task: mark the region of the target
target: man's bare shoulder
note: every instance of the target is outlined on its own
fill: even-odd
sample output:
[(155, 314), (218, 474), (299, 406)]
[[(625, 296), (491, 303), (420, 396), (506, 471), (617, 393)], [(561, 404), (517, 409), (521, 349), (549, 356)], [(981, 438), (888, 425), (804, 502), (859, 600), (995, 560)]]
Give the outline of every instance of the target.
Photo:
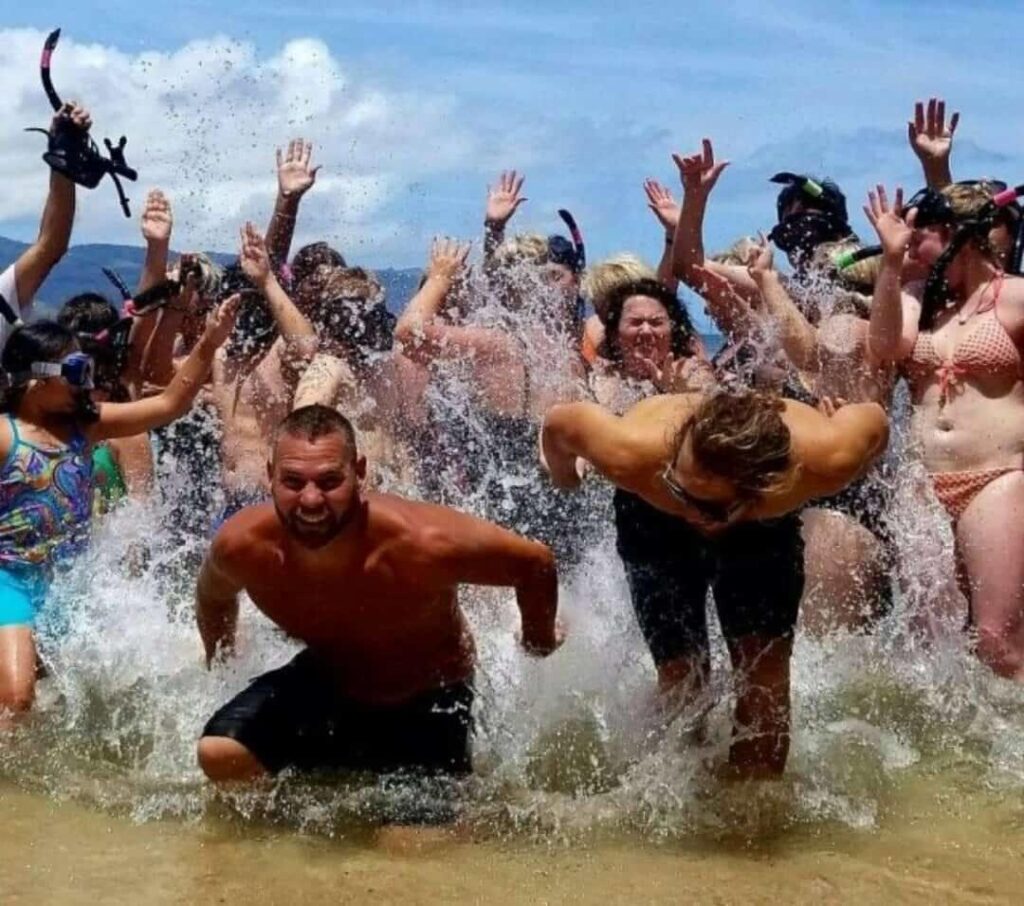
[(273, 505), (266, 503), (245, 508), (226, 520), (216, 533), (211, 545), (211, 554), (219, 566), (224, 569), (239, 568), (263, 559), (273, 551), (279, 549), (282, 535), (281, 525)]
[(475, 534), (490, 529), (505, 530), (477, 517), (445, 506), (384, 493), (368, 492), (363, 495), (369, 510), (371, 529), (379, 542), (387, 545), (390, 550), (403, 556), (416, 556), (428, 560), (444, 558), (450, 554), (454, 548), (471, 541)]
[(677, 423), (697, 409), (704, 395), (697, 393), (686, 394), (659, 394), (644, 399), (634, 405), (624, 413), (623, 418), (629, 421), (649, 421), (662, 420), (672, 423)]

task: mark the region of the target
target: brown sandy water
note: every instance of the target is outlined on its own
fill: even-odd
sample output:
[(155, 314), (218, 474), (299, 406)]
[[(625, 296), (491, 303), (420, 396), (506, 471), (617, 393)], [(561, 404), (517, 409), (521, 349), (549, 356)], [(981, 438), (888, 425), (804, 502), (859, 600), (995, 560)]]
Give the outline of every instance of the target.
[(639, 902), (756, 903), (1020, 903), (1024, 897), (1024, 802), (1019, 794), (977, 793), (964, 796), (933, 776), (903, 784), (875, 831), (826, 826), (779, 833), (757, 839), (699, 837), (660, 845), (620, 839), (597, 839), (568, 846), (482, 839), (429, 845), (418, 851), (385, 849), (360, 838), (358, 842), (318, 837), (226, 819), (206, 818), (196, 822), (159, 821), (139, 824), (94, 808), (0, 786), (0, 902), (6, 904), (249, 903), (253, 904), (388, 903), (635, 903)]

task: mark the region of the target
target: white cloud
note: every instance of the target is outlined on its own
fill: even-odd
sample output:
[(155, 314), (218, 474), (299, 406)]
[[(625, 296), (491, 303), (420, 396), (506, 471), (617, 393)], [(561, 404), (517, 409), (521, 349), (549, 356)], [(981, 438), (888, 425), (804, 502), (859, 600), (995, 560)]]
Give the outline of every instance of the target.
[[(128, 54), (117, 48), (62, 40), (53, 60), (53, 80), (62, 97), (80, 99), (94, 112), (94, 138), (128, 136), (127, 160), (140, 171), (140, 182), (126, 185), (132, 201), (133, 221), (122, 217), (109, 181), (81, 197), (75, 241), (138, 241), (137, 218), (146, 190), (159, 186), (171, 196), (175, 209), (177, 246), (231, 248), (240, 222), (249, 217), (262, 224), (268, 217), (275, 189), (274, 147), (297, 135), (315, 141), (315, 158), (324, 168), (304, 208), (299, 237), (329, 235), (344, 246), (388, 237), (380, 222), (382, 209), (408, 184), (457, 171), (473, 162), (480, 152), (477, 134), (461, 127), (454, 100), (438, 93), (390, 91), (352, 78), (321, 40), (292, 40), (271, 57), (261, 58), (252, 45), (219, 37), (192, 41), (173, 52)], [(39, 30), (0, 30), (5, 53), (0, 59), (0, 120), (5, 124), (0, 139), (0, 225), (37, 216), (45, 190), (46, 170), (39, 157), (44, 149), (44, 137), (20, 132), (21, 125), (45, 125), (49, 109), (40, 85), (37, 64), (45, 33)]]

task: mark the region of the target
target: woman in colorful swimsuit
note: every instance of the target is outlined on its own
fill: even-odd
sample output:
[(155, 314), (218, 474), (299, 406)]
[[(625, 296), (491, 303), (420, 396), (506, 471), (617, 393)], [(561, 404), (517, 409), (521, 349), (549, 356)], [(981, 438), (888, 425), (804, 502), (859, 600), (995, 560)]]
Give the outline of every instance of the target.
[[(883, 241), (883, 260), (871, 312), (869, 351), (876, 361), (900, 363), (911, 387), (913, 406), (912, 427), (936, 493), (953, 522), (960, 582), (969, 602), (971, 623), (977, 635), (977, 655), (999, 675), (1024, 680), (1024, 362), (1024, 280), (1003, 271), (1007, 253), (1021, 218), (1016, 204), (1000, 206), (1007, 198), (1004, 185), (982, 181), (924, 190), (908, 202), (904, 220), (900, 191), (891, 207), (882, 186), (871, 194), (865, 211)], [(903, 255), (930, 268), (929, 280), (902, 288)]]

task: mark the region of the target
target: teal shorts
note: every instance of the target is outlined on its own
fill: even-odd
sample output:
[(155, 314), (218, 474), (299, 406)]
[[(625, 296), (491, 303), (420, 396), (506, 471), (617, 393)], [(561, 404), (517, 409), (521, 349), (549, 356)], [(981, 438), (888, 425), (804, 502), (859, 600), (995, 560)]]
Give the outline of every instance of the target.
[(19, 625), (34, 626), (39, 610), (45, 602), (48, 586), (45, 569), (19, 566), (15, 568), (0, 565), (0, 627)]

